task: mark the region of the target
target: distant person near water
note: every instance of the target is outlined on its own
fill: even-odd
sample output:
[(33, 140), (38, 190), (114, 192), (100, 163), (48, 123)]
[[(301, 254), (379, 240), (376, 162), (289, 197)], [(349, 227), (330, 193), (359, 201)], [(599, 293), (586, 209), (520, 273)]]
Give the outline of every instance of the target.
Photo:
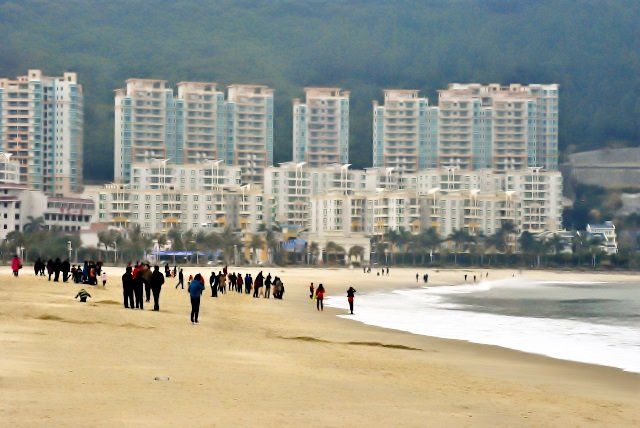
[(315, 294), (316, 298), (316, 302), (317, 310), (319, 311), (323, 311), (323, 300), (325, 292), (325, 288), (324, 288), (323, 284), (319, 284)]
[(353, 314), (354, 304), (354, 299), (356, 291), (357, 292), (353, 287), (349, 287), (349, 289), (347, 291), (347, 297), (350, 309), (350, 314), (354, 315)]

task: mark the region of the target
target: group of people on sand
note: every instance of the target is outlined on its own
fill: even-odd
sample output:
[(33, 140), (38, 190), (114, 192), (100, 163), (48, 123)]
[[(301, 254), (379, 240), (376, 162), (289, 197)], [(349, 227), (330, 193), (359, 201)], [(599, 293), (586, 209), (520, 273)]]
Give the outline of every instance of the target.
[(285, 289), (284, 284), (278, 276), (272, 277), (270, 273), (265, 277), (261, 270), (254, 279), (252, 275), (247, 272), (243, 277), (242, 273), (229, 273), (226, 265), (219, 273), (212, 272), (209, 278), (209, 284), (211, 291), (211, 297), (218, 297), (218, 294), (226, 294), (228, 285), (228, 292), (244, 293), (248, 295), (251, 294), (253, 298), (264, 298), (269, 299), (273, 293), (274, 299), (282, 299), (284, 295)]
[[(389, 267), (382, 267), (380, 271), (375, 273), (378, 276), (388, 276), (390, 272)], [(373, 271), (372, 270), (371, 266), (363, 266), (363, 273), (370, 273)]]
[(67, 282), (70, 280), (75, 283), (79, 283), (91, 285), (97, 285), (100, 279), (103, 286), (106, 286), (107, 278), (106, 273), (102, 269), (102, 262), (88, 261), (84, 261), (83, 265), (72, 265), (68, 259), (62, 260), (59, 257), (54, 259), (49, 259), (45, 262), (43, 258), (38, 257), (34, 263), (34, 274), (37, 276), (48, 276), (48, 281), (59, 282), (62, 276), (62, 282)]
[(159, 302), (162, 286), (165, 282), (165, 276), (160, 270), (158, 265), (155, 265), (152, 270), (150, 263), (144, 263), (136, 262), (133, 266), (130, 262), (122, 278), (124, 304), (124, 308), (139, 309), (143, 310), (145, 302), (149, 303), (152, 295), (154, 300), (153, 311), (159, 311)]

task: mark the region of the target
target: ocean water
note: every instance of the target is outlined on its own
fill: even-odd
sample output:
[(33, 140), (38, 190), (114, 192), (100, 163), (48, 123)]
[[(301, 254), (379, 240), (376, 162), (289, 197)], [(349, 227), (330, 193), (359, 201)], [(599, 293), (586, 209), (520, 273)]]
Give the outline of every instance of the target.
[[(640, 278), (637, 283), (621, 282), (582, 282), (530, 281), (520, 277), (496, 281), (485, 281), (474, 285), (422, 288), (358, 295), (355, 300), (355, 315), (340, 315), (366, 324), (405, 331), (418, 334), (499, 346), (561, 359), (615, 367), (632, 372), (640, 372)], [(348, 309), (347, 297), (333, 297), (325, 299), (327, 306)]]

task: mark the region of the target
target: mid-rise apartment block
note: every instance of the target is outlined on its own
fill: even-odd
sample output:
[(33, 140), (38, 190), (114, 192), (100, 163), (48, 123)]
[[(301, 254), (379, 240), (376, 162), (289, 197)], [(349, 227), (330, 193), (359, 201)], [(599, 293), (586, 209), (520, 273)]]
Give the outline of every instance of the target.
[(311, 167), (321, 167), (337, 163), (344, 164), (348, 162), (349, 139), (349, 92), (336, 88), (305, 88), (305, 100), (304, 104), (300, 99), (294, 99), (293, 104), (293, 162), (305, 162)]
[(438, 106), (429, 106), (426, 98), (420, 98), (417, 91), (385, 90), (385, 103), (381, 107), (374, 102), (373, 125), (373, 157), (375, 166), (391, 167), (404, 172), (414, 172), (425, 168), (456, 167), (465, 170), (492, 169), (496, 171), (519, 170), (534, 167), (557, 171), (558, 157), (558, 84), (535, 84), (527, 85), (513, 84), (508, 86), (454, 83), (439, 92)]
[(224, 93), (212, 82), (182, 82), (177, 85), (177, 93), (162, 80), (142, 79), (128, 79), (124, 89), (117, 90), (115, 97), (115, 154), (114, 177), (117, 182), (129, 183), (132, 177), (131, 172), (132, 164), (157, 159), (166, 159), (173, 164), (197, 164), (209, 161), (223, 160), (227, 165), (236, 165), (241, 168), (243, 181), (247, 183), (261, 183), (264, 168), (273, 163), (273, 90), (265, 86), (255, 85), (233, 85), (228, 88), (228, 99), (224, 100)]
[(58, 195), (81, 192), (82, 186), (83, 144), (83, 87), (78, 82), (76, 73), (69, 72), (57, 77), (45, 76), (41, 70), (29, 70), (27, 74), (14, 79), (0, 78), (0, 150), (13, 155), (13, 159), (18, 162), (21, 182), (32, 189)]
[(16, 231), (21, 232), (30, 221), (30, 217), (35, 218), (43, 217), (45, 228), (69, 232), (75, 232), (88, 229), (93, 219), (94, 213), (94, 204), (91, 199), (64, 197), (46, 194), (42, 191), (31, 188), (25, 183), (21, 182), (20, 163), (7, 153), (0, 152), (0, 240), (6, 239), (9, 233)]

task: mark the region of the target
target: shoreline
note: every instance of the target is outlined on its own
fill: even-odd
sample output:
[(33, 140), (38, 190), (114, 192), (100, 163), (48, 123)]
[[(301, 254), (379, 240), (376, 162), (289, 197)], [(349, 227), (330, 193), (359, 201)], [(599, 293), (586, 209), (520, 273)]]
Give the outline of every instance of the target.
[[(327, 307), (327, 313), (318, 313), (308, 298), (309, 273), (324, 280), (329, 295), (342, 296), (349, 282), (360, 292), (377, 292), (415, 285), (415, 270), (392, 269), (389, 277), (375, 277), (351, 270), (279, 269), (270, 272), (283, 277), (286, 289), (284, 301), (259, 300), (244, 295), (228, 294), (217, 299), (203, 298), (200, 326), (188, 325), (188, 298), (170, 279), (162, 291), (161, 312), (122, 310), (118, 274), (122, 270), (107, 267), (109, 282), (106, 288), (52, 283), (34, 277), (28, 268), (17, 283), (0, 270), (0, 336), (6, 345), (0, 360), (0, 420), (16, 426), (41, 425), (44, 420), (55, 420), (57, 425), (174, 425), (192, 421), (198, 424), (310, 425), (337, 426), (342, 419), (358, 416), (356, 426), (447, 424), (495, 426), (496, 416), (502, 425), (640, 424), (637, 398), (640, 393), (640, 375), (609, 367), (562, 360), (490, 345), (420, 335), (358, 323), (340, 316), (344, 311)], [(434, 272), (433, 284), (451, 284), (464, 270)], [(172, 397), (172, 404), (140, 416), (138, 411), (166, 395)], [(86, 306), (72, 300), (74, 293), (83, 286), (94, 296)], [(91, 412), (74, 411), (68, 403), (86, 403), (93, 407)], [(489, 271), (492, 280), (514, 272)], [(185, 268), (186, 275), (194, 271), (210, 272), (212, 268)], [(155, 376), (171, 377), (169, 382), (153, 382)], [(197, 401), (185, 399), (194, 393), (201, 397)], [(257, 269), (239, 269), (243, 272), (257, 273)]]

